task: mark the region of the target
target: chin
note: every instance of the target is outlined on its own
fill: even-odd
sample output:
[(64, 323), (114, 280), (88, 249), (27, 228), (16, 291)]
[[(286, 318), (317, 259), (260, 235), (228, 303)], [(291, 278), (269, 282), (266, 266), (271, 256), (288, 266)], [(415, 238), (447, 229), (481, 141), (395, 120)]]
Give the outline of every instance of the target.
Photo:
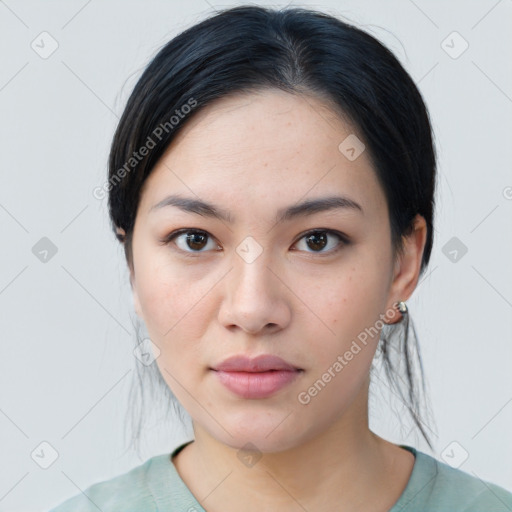
[(220, 441), (234, 449), (238, 452), (254, 451), (254, 452), (263, 454), (268, 453), (279, 453), (296, 447), (301, 442), (297, 439), (290, 439), (289, 435), (280, 436), (276, 436), (271, 439), (260, 432), (258, 433), (249, 433), (246, 435), (235, 436), (222, 439)]
[(314, 437), (315, 433), (311, 431), (297, 431), (297, 420), (291, 420), (293, 414), (283, 421), (289, 413), (276, 417), (266, 414), (266, 420), (251, 418), (244, 420), (240, 416), (234, 421), (229, 421), (225, 419), (218, 421), (222, 426), (209, 424), (208, 433), (219, 442), (236, 450), (252, 450), (263, 453), (277, 453), (294, 448)]

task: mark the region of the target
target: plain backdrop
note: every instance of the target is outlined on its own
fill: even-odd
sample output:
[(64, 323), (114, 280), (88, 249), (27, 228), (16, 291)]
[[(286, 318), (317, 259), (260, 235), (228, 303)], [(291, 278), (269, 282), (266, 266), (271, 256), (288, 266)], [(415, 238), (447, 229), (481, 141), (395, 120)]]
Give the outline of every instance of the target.
[[(173, 36), (221, 8), (242, 4), (199, 0), (179, 1), (75, 0), (45, 2), (0, 0), (0, 131), (1, 151), (0, 224), (1, 228), (0, 303), (1, 327), (0, 390), (0, 511), (47, 510), (95, 482), (121, 474), (159, 453), (168, 452), (191, 434), (177, 422), (152, 421), (143, 433), (143, 453), (139, 457), (123, 437), (130, 379), (135, 375), (133, 309), (123, 252), (110, 230), (106, 200), (95, 199), (92, 191), (106, 181), (106, 163), (111, 138), (130, 91), (151, 57)], [(445, 462), (447, 451), (460, 460), (459, 469), (512, 490), (512, 266), (512, 56), (512, 1), (335, 0), (320, 2), (289, 2), (295, 6), (309, 6), (337, 15), (370, 32), (393, 51), (419, 86), (431, 114), (439, 160), (439, 173), (434, 246), (430, 265), (408, 304), (418, 334), (435, 422), (435, 452), (431, 452), (405, 416), (402, 426), (386, 393), (373, 397), (370, 428), (392, 442), (411, 444)], [(254, 2), (258, 4), (284, 7), (286, 3)]]

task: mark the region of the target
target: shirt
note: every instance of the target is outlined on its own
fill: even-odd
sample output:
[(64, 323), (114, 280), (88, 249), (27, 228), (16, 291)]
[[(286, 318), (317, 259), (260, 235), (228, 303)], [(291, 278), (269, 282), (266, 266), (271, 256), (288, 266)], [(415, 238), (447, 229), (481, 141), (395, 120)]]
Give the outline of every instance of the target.
[[(88, 487), (84, 492), (70, 498), (49, 512), (125, 512), (205, 512), (180, 476), (171, 458), (193, 440), (180, 445), (173, 451), (151, 457), (144, 463), (125, 473), (108, 480), (96, 483)], [(413, 453), (415, 457), (413, 469), (405, 489), (389, 512), (512, 512), (512, 494), (503, 488), (475, 477), (459, 469), (454, 468), (408, 445), (398, 445)]]

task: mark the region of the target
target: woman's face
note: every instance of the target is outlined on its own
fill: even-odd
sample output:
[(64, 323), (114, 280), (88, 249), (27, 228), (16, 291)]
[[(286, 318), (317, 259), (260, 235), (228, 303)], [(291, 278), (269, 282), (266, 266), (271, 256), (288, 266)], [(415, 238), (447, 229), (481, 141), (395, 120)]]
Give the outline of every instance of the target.
[[(263, 452), (279, 451), (299, 445), (329, 429), (361, 427), (366, 406), (366, 382), (385, 314), (396, 300), (405, 300), (412, 291), (411, 284), (399, 279), (392, 252), (390, 226), (385, 197), (372, 168), (369, 158), (349, 127), (318, 101), (277, 91), (227, 97), (199, 112), (171, 144), (145, 183), (137, 214), (133, 237), (133, 302), (160, 354), (156, 361), (169, 387), (196, 424), (223, 443), (238, 449), (250, 442)], [(215, 367), (230, 356), (243, 355), (252, 358), (264, 354), (276, 355), (301, 371), (278, 374), (291, 377), (281, 389), (272, 388), (276, 375), (238, 375), (245, 392), (226, 387)], [(211, 205), (194, 211), (164, 202), (170, 195)], [(331, 207), (301, 208), (305, 202), (332, 198)], [(178, 234), (165, 245), (164, 240), (177, 230), (192, 231)]]

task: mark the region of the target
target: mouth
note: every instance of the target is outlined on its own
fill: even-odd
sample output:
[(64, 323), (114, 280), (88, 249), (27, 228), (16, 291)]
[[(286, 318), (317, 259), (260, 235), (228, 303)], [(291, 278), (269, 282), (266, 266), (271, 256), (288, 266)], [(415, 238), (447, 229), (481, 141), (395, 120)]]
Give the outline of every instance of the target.
[(211, 369), (216, 371), (243, 372), (256, 373), (274, 371), (292, 371), (303, 370), (278, 356), (269, 354), (263, 354), (254, 358), (250, 358), (244, 355), (238, 355), (230, 357), (212, 368)]
[(304, 371), (299, 369), (289, 370), (275, 370), (271, 370), (254, 372), (238, 371), (212, 370), (221, 384), (231, 392), (240, 397), (247, 399), (258, 399), (267, 398), (273, 395), (293, 382)]
[(210, 369), (215, 375), (219, 382), (233, 394), (246, 399), (260, 399), (270, 397), (293, 382), (305, 371), (275, 355), (264, 354), (252, 359), (242, 355), (231, 357)]

